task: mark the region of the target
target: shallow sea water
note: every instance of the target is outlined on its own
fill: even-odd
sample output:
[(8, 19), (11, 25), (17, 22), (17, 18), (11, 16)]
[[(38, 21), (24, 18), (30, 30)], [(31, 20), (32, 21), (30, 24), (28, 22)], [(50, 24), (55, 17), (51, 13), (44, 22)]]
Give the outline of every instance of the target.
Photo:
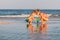
[[(26, 27), (28, 23), (26, 21), (25, 23), (25, 18), (13, 18), (15, 19), (7, 18), (0, 18), (0, 22), (12, 22), (14, 23), (6, 24), (0, 24), (0, 40), (60, 40), (60, 18), (49, 18), (49, 22), (48, 20), (47, 25), (48, 26), (47, 30), (43, 32), (37, 32), (37, 31), (33, 33), (34, 32), (28, 31), (30, 30)], [(36, 26), (36, 24), (32, 24), (35, 26)], [(42, 31), (42, 30), (41, 29), (41, 31)]]

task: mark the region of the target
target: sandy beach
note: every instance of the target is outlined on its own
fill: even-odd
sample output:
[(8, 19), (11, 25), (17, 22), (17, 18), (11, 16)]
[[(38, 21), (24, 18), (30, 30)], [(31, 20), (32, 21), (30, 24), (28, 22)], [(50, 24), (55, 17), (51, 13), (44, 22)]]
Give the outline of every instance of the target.
[[(39, 32), (35, 33), (32, 33), (32, 34), (27, 30), (30, 30), (26, 28), (28, 27), (26, 27), (28, 23), (24, 20), (27, 18), (22, 17), (24, 18), (19, 17), (21, 18), (17, 17), (19, 18), (0, 18), (0, 40), (60, 40), (59, 36), (60, 38), (60, 18), (49, 18), (49, 21), (47, 22), (48, 28), (46, 31), (47, 31), (45, 34), (41, 33), (37, 33)], [(35, 25), (37, 24), (32, 24)]]

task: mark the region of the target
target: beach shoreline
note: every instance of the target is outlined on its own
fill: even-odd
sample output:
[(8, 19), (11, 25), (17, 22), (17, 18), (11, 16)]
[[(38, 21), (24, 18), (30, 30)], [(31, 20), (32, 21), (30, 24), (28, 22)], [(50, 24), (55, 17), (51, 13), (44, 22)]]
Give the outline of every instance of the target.
[[(0, 18), (10, 18), (8, 17), (12, 18), (10, 17), (16, 18), (23, 17), (27, 17), (31, 14), (25, 14), (27, 15), (23, 14), (21, 15), (0, 15)], [(46, 14), (50, 17), (60, 17), (60, 14)], [(37, 17), (36, 15), (35, 17)]]

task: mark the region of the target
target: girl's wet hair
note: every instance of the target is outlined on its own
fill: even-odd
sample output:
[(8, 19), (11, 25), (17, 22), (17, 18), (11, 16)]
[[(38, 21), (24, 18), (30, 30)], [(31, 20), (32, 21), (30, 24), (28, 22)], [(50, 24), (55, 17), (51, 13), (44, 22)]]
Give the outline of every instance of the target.
[(33, 9), (32, 13), (36, 13), (35, 9), (34, 11)]
[(39, 11), (38, 12), (41, 10), (37, 9), (32, 11), (33, 12)]
[(35, 10), (39, 12), (41, 10), (37, 9)]

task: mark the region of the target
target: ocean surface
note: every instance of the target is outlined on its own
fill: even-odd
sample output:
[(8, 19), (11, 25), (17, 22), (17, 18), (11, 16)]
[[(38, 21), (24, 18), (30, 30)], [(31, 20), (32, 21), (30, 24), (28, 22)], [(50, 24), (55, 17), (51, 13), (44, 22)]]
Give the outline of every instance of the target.
[[(16, 15), (27, 14), (31, 14), (34, 9), (0, 9), (0, 15)], [(48, 14), (60, 14), (60, 10), (56, 10), (48, 9), (44, 9), (40, 11), (43, 12), (44, 12)]]
[[(43, 31), (45, 32), (37, 32), (39, 31), (32, 32), (32, 29), (30, 32), (28, 28), (27, 29), (27, 25), (28, 23), (24, 20), (27, 18), (0, 18), (0, 22), (6, 22), (4, 23), (0, 23), (0, 40), (60, 40), (60, 18), (49, 18), (49, 20), (46, 25), (47, 28), (45, 29), (48, 29)], [(34, 26), (33, 27), (37, 25), (33, 23)], [(40, 31), (42, 31), (41, 29)], [(8, 22), (8, 23), (7, 24), (7, 22)]]

